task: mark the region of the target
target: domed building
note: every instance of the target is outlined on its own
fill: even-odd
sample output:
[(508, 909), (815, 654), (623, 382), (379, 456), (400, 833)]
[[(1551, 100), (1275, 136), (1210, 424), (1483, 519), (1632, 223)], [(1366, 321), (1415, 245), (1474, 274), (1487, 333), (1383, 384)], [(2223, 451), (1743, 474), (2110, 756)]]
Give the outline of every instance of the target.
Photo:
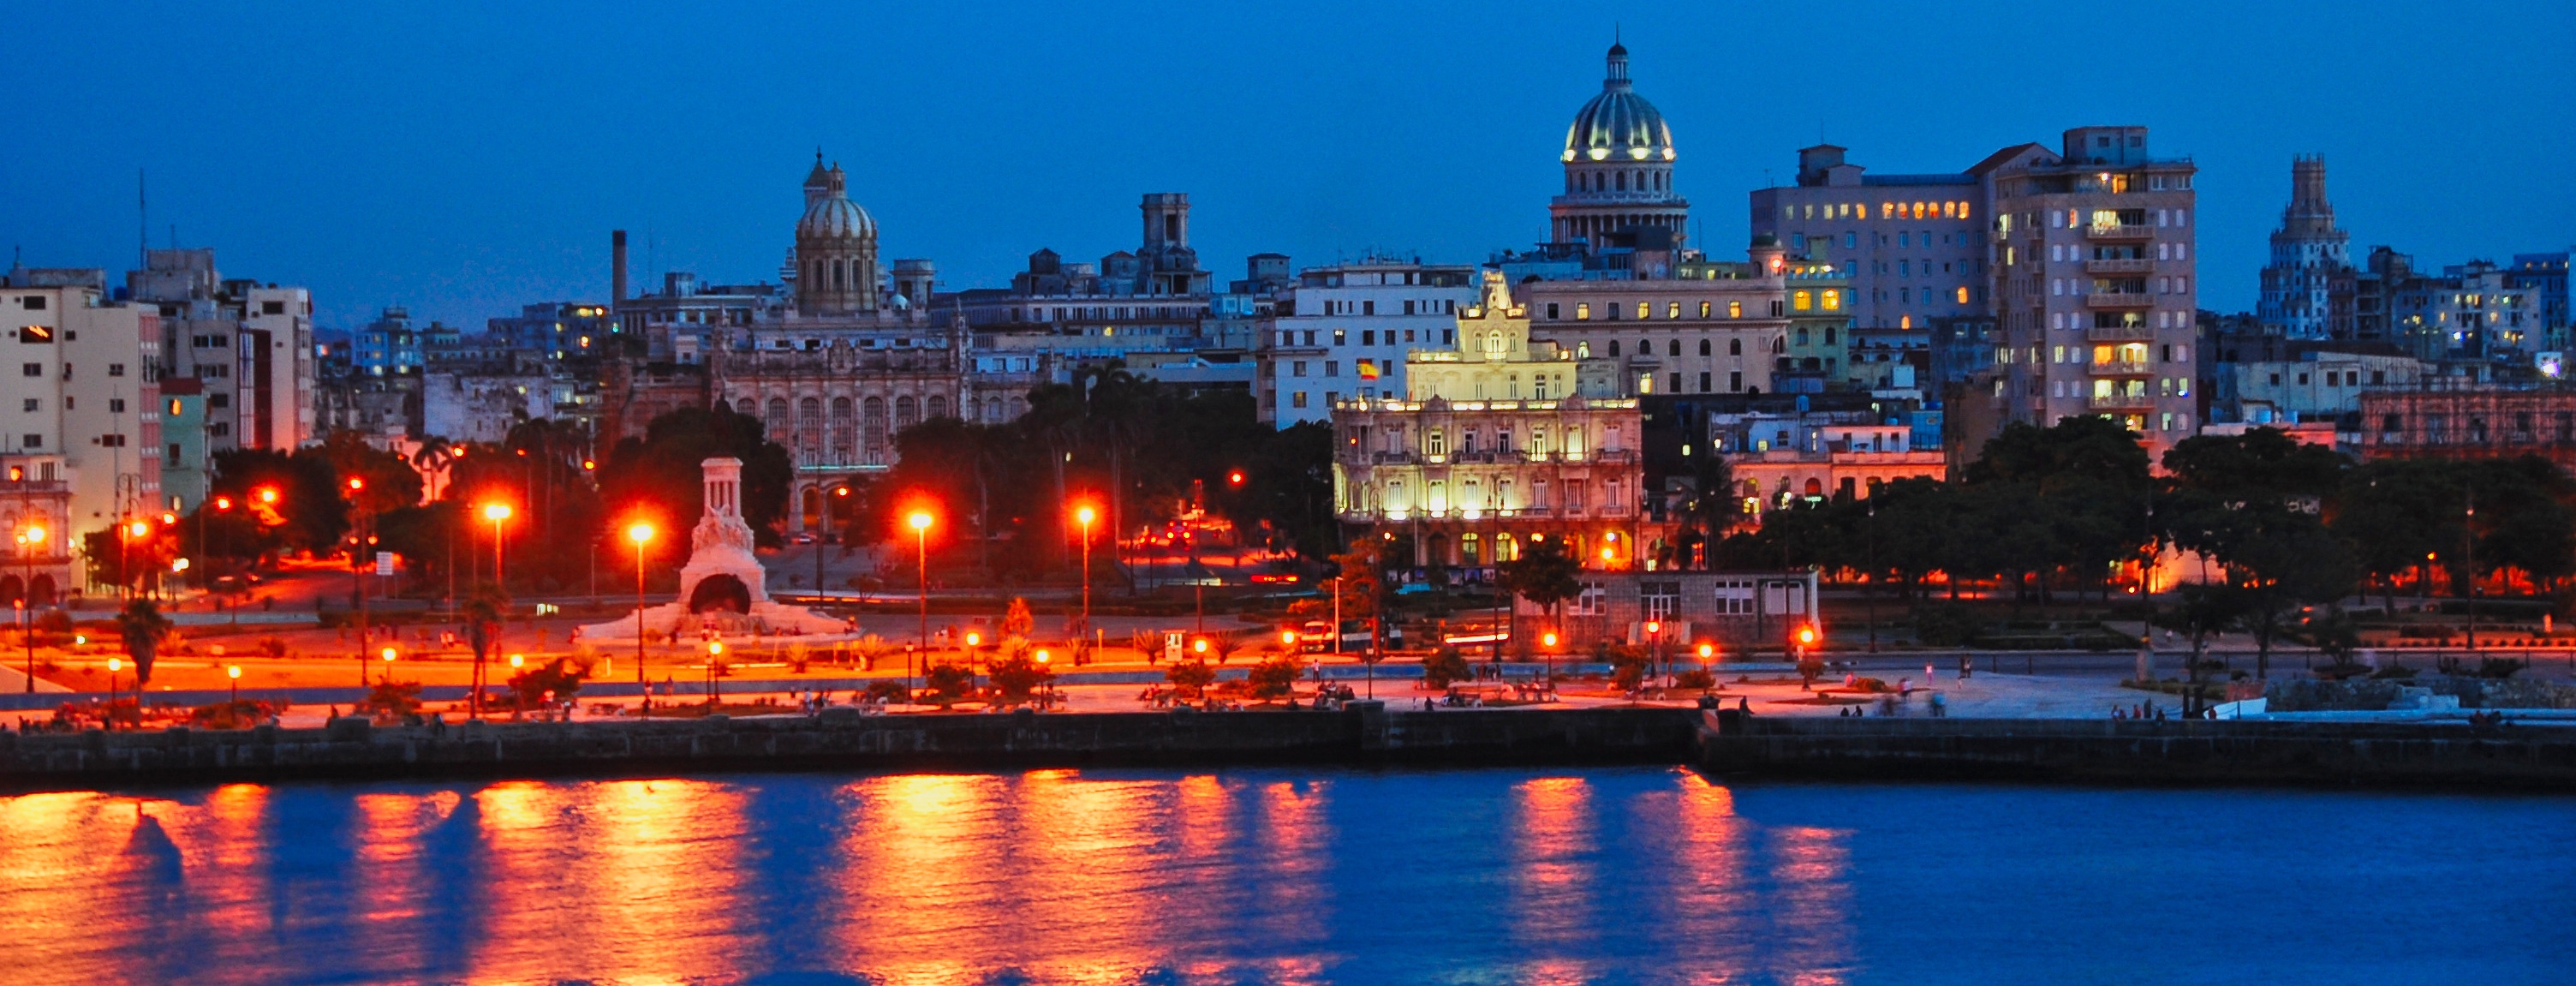
[(811, 316), (875, 311), (878, 307), (877, 227), (872, 217), (846, 195), (846, 175), (836, 162), (827, 168), (819, 151), (814, 167), (804, 182), (805, 209), (795, 229), (796, 305), (800, 313)]
[(1616, 42), (1607, 53), (1607, 74), (1602, 91), (1581, 107), (1568, 130), (1562, 155), (1566, 181), (1563, 192), (1550, 202), (1552, 240), (1561, 244), (1583, 239), (1596, 247), (1608, 245), (1615, 236), (1635, 246), (1637, 231), (1669, 231), (1668, 249), (1678, 252), (1685, 238), (1688, 203), (1672, 189), (1672, 168), (1677, 156), (1670, 129), (1660, 112), (1635, 90), (1629, 76), (1628, 51)]

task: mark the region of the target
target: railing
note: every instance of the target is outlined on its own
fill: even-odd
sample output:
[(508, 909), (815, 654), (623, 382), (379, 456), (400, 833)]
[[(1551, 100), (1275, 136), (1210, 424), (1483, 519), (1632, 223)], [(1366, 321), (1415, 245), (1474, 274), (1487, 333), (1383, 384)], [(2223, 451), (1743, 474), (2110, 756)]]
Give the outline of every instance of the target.
[(2086, 234), (2088, 238), (2106, 240), (2150, 239), (2155, 235), (2153, 227), (2141, 224), (2095, 224), (2086, 226)]
[(2087, 308), (2148, 308), (2154, 306), (2154, 296), (2146, 293), (2138, 292), (2098, 292), (2085, 295)]
[(48, 480), (33, 479), (12, 482), (0, 480), (0, 499), (19, 494), (65, 493), (68, 489), (68, 480)]
[(2105, 342), (2152, 341), (2154, 337), (2153, 330), (2144, 324), (2139, 325), (2101, 326), (2088, 327), (2085, 334), (2088, 341)]
[(2096, 410), (2153, 410), (2155, 397), (2151, 394), (2142, 393), (2134, 395), (2116, 394), (2105, 396), (2094, 396), (2089, 399), (2089, 406)]
[(1371, 453), (1370, 462), (1381, 465), (1388, 464), (1411, 464), (1415, 458), (1410, 452), (1392, 452), (1380, 451)]
[(2088, 273), (2097, 274), (2152, 273), (2155, 261), (2149, 259), (2139, 258), (2122, 258), (2118, 259), (2094, 259), (2085, 261), (2085, 268)]
[(2147, 362), (2139, 361), (2116, 361), (2089, 363), (2091, 374), (2095, 376), (2115, 377), (2152, 375), (2153, 371)]

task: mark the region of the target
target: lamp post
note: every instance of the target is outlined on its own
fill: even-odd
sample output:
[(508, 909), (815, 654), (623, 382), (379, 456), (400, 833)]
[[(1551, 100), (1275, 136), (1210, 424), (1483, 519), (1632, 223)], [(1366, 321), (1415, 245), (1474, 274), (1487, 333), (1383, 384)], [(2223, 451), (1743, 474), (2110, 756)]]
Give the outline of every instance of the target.
[(115, 707), (120, 695), (116, 676), (121, 669), (122, 662), (120, 658), (109, 657), (107, 664), (110, 675), (111, 697), (106, 718), (106, 728), (113, 730), (116, 713)]
[(397, 649), (392, 646), (385, 646), (380, 650), (379, 655), (385, 666), (379, 676), (379, 683), (390, 684), (391, 665), (397, 659)]
[(710, 711), (718, 707), (719, 692), (718, 675), (718, 665), (725, 646), (719, 638), (708, 641), (707, 650), (707, 704)]
[(634, 545), (636, 553), (636, 669), (643, 710), (649, 717), (650, 705), (649, 684), (646, 675), (644, 596), (645, 586), (645, 548), (656, 532), (650, 523), (638, 522), (630, 525), (625, 534)]
[(228, 665), (226, 671), (230, 686), (232, 710), (232, 715), (236, 717), (239, 715), (238, 702), (239, 704), (238, 683), (241, 673), (241, 669), (239, 665)]
[(31, 694), (35, 691), (31, 620), (33, 603), (34, 552), (47, 536), (47, 530), (40, 525), (30, 525), (18, 534), (16, 540), (20, 546), (25, 575), (19, 600), (22, 641), (25, 648), (26, 692)]
[(1097, 515), (1096, 509), (1086, 504), (1077, 508), (1075, 513), (1081, 529), (1082, 565), (1081, 582), (1082, 594), (1082, 616), (1081, 629), (1085, 634), (1089, 631), (1091, 616), (1091, 589), (1090, 566), (1091, 526)]
[(503, 523), (512, 516), (512, 509), (508, 504), (493, 503), (483, 506), (483, 517), (492, 523), (494, 531), (495, 584), (506, 591), (506, 580), (503, 567)]
[[(368, 637), (364, 563), (360, 560), (366, 541), (363, 510), (360, 510), (360, 522), (352, 535), (351, 559), (353, 592), (356, 597), (357, 628), (359, 637), (356, 650), (361, 688), (367, 687), (366, 665)], [(365, 487), (362, 477), (350, 477), (347, 482), (353, 505)]]
[(1554, 694), (1555, 662), (1560, 638), (1557, 632), (1550, 630), (1542, 634), (1541, 640), (1547, 659), (1547, 680), (1544, 694), (1551, 700)]
[[(928, 511), (916, 510), (909, 515), (908, 522), (916, 534), (917, 546), (918, 601), (919, 623), (916, 648), (925, 667), (928, 660), (927, 635), (926, 533), (934, 519)], [(906, 692), (911, 690), (913, 671), (912, 662), (907, 660)]]

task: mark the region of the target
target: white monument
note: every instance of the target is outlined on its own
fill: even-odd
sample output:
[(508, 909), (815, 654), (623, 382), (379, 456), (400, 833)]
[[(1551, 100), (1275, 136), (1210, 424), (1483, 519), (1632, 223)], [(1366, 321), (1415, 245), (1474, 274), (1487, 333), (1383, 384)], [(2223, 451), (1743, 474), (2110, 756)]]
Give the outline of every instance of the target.
[[(765, 572), (754, 552), (754, 534), (742, 518), (740, 508), (741, 460), (730, 458), (713, 458), (702, 461), (704, 510), (691, 535), (691, 556), (681, 571), (678, 597), (671, 603), (642, 610), (641, 627), (648, 632), (667, 636), (711, 627), (731, 633), (803, 635), (847, 634), (851, 629), (844, 621), (773, 601), (765, 592)], [(640, 622), (632, 613), (619, 620), (580, 627), (577, 640), (591, 645), (611, 640), (633, 641)]]

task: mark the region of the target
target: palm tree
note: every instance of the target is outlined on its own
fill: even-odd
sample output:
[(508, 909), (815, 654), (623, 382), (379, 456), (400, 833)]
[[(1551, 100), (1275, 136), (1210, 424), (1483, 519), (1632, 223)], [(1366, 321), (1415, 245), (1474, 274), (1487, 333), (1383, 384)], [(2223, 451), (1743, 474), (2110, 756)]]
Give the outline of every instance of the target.
[(173, 623), (157, 611), (157, 607), (150, 599), (137, 596), (129, 601), (117, 618), (117, 624), (126, 652), (135, 664), (138, 697), (144, 684), (148, 682), (159, 645), (172, 630)]

